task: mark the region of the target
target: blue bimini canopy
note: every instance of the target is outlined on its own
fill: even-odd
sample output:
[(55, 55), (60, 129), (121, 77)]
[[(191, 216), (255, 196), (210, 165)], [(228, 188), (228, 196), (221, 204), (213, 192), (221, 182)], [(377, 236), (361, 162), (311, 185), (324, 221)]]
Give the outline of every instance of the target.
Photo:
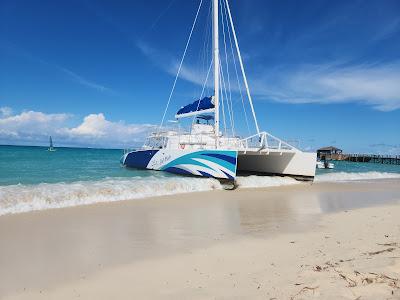
[(192, 103), (185, 106), (178, 110), (178, 111), (175, 116), (175, 118), (179, 118), (188, 117), (200, 114), (209, 113), (214, 112), (214, 107), (215, 109), (213, 97), (204, 97), (203, 99), (197, 100)]

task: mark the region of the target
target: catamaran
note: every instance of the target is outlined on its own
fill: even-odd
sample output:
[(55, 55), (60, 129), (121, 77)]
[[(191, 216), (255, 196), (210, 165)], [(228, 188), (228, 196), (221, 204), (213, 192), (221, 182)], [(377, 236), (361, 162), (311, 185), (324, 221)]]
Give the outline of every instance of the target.
[[(165, 118), (196, 23), (203, 0), (200, 2), (173, 85), (161, 123), (157, 130), (148, 137), (144, 145), (139, 149), (125, 151), (120, 163), (127, 167), (164, 171), (178, 174), (199, 176), (234, 181), (238, 174), (276, 175), (289, 176), (305, 180), (314, 180), (316, 166), (316, 153), (305, 152), (265, 131), (260, 131), (244, 67), (228, 0), (211, 0), (212, 16), (212, 57), (200, 97), (195, 101), (182, 107), (176, 112), (175, 117), (178, 121), (191, 118), (190, 130), (174, 129), (163, 127)], [(228, 81), (229, 77), (228, 66), (223, 67), (221, 62), (227, 64), (233, 61), (237, 77), (236, 60), (240, 67), (242, 82), (255, 127), (255, 132), (249, 136), (244, 138), (236, 135), (234, 131), (227, 133), (226, 119), (231, 122), (231, 130), (234, 126), (233, 119), (231, 92), (227, 92), (226, 86), (232, 87)], [(212, 65), (214, 80), (211, 86), (213, 95), (204, 97), (204, 92)], [(223, 57), (220, 56), (220, 21), (224, 40)], [(244, 110), (243, 96), (241, 90), (237, 89), (236, 94), (240, 93)], [(227, 51), (227, 45), (230, 41), (231, 52)], [(238, 78), (236, 88), (241, 84)], [(232, 58), (228, 59), (228, 53), (232, 54)]]

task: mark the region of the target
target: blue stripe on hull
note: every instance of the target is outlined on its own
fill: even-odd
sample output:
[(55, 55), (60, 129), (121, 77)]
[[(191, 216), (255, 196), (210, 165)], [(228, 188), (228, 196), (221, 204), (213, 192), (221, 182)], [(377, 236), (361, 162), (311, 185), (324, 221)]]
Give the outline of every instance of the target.
[(170, 173), (172, 173), (182, 175), (193, 175), (193, 174), (185, 170), (179, 168), (173, 167), (169, 167), (169, 168), (162, 170)]
[(146, 169), (148, 164), (153, 157), (159, 150), (144, 150), (140, 151), (135, 151), (128, 153), (123, 164), (128, 167), (133, 168)]
[(212, 157), (214, 157), (220, 159), (224, 161), (226, 161), (233, 165), (236, 165), (237, 160), (236, 156), (231, 156), (223, 154), (217, 153), (201, 153), (201, 155)]
[(233, 180), (235, 178), (233, 177), (224, 171), (222, 169), (222, 171), (228, 178), (229, 179)]
[(207, 173), (203, 171), (198, 171), (201, 173), (202, 177), (207, 177), (212, 178), (213, 176), (212, 175)]

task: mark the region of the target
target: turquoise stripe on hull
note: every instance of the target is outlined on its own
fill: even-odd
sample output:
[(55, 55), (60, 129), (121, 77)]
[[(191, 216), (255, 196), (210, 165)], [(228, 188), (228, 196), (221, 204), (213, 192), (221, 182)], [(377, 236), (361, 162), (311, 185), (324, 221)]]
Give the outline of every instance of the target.
[[(203, 176), (206, 174), (212, 174), (209, 177), (223, 178), (234, 179), (236, 175), (237, 153), (236, 151), (222, 150), (201, 150), (184, 155), (175, 159), (162, 167), (161, 170), (169, 171), (173, 170), (176, 172), (182, 171), (183, 172), (190, 172), (194, 175)], [(183, 164), (186, 168), (180, 168)], [(210, 165), (206, 163), (210, 161)], [(201, 160), (203, 161), (198, 161), (197, 159)]]

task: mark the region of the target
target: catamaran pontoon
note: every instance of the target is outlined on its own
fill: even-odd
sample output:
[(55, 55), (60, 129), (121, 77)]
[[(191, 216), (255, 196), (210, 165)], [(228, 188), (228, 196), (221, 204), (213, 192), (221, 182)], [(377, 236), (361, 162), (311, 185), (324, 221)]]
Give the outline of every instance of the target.
[[(236, 35), (228, 0), (212, 0), (213, 23), (213, 55), (200, 99), (179, 109), (175, 116), (179, 120), (183, 118), (193, 118), (190, 131), (186, 132), (180, 130), (161, 130), (165, 117), (185, 56), (203, 0), (200, 2), (178, 70), (159, 129), (154, 133), (150, 135), (141, 149), (126, 152), (121, 159), (122, 164), (128, 167), (167, 171), (173, 173), (234, 180), (238, 173), (284, 175), (310, 180), (314, 179), (316, 162), (316, 153), (303, 152), (295, 147), (272, 135), (259, 129)], [(241, 138), (233, 134), (227, 134), (225, 117), (227, 114), (232, 122), (233, 112), (229, 111), (232, 107), (226, 89), (229, 72), (220, 65), (221, 60), (219, 48), (219, 21), (228, 27), (227, 31), (223, 30), (225, 54), (225, 63), (228, 64), (226, 41), (227, 36), (231, 43), (231, 54), (234, 55), (232, 36), (236, 50), (236, 58), (232, 58), (233, 63), (238, 60), (247, 97), (255, 125), (256, 133), (246, 138)], [(202, 97), (212, 65), (214, 70), (213, 97)], [(224, 118), (222, 118), (225, 131), (220, 131), (220, 109)], [(237, 76), (236, 63), (234, 65)]]

